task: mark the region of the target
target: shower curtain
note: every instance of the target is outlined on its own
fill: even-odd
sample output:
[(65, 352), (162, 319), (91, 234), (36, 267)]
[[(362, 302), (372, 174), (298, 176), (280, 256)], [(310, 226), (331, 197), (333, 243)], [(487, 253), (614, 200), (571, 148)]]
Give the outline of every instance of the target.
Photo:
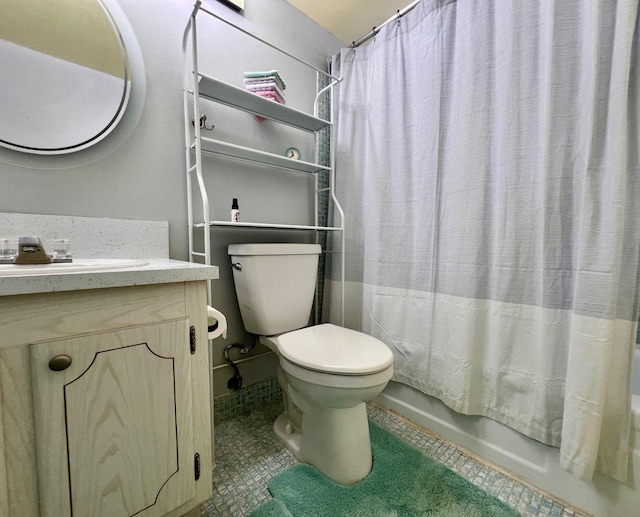
[[(630, 373), (638, 312), (640, 236), (638, 0), (513, 2), (506, 0), (424, 0), (406, 16), (385, 26), (368, 47), (344, 50), (334, 58), (334, 72), (344, 78), (335, 94), (337, 194), (346, 215), (346, 302), (348, 326), (358, 327), (386, 342), (395, 354), (395, 379), (438, 398), (459, 413), (489, 416), (541, 442), (560, 447), (561, 464), (580, 478), (590, 479), (595, 469), (625, 482), (630, 424)], [(330, 274), (334, 293), (341, 269), (335, 263)], [(337, 314), (341, 302), (333, 295), (331, 312)]]

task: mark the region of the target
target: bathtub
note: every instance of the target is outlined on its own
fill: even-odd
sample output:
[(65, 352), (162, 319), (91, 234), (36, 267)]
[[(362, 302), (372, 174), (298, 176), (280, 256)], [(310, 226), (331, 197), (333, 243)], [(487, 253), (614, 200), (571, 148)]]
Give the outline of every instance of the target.
[[(632, 408), (633, 416), (631, 442), (631, 446), (634, 458), (633, 469), (633, 473), (635, 476), (635, 483), (636, 491), (640, 492), (640, 345), (637, 345), (635, 350), (634, 369), (632, 381)], [(636, 501), (640, 501), (640, 493), (638, 493)]]
[[(640, 345), (638, 345), (635, 350), (634, 369), (632, 381), (632, 407), (636, 421), (640, 415)], [(638, 445), (640, 446), (640, 442)]]
[(635, 369), (632, 386), (633, 398), (633, 413), (630, 445), (631, 449), (629, 470), (631, 479), (627, 485), (597, 473), (591, 482), (580, 481), (560, 467), (558, 449), (533, 440), (489, 418), (458, 414), (436, 399), (400, 383), (391, 382), (375, 400), (379, 404), (395, 411), (410, 420), (429, 429), (439, 435), (483, 458), (500, 466), (526, 481), (566, 502), (598, 517), (637, 515), (640, 498), (640, 348), (636, 348)]

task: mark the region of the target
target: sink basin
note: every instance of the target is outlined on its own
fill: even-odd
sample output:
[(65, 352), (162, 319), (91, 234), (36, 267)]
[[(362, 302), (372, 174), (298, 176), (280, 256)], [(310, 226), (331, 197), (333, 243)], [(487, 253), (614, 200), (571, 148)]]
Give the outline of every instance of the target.
[(58, 263), (35, 265), (0, 264), (0, 278), (23, 276), (47, 275), (64, 273), (95, 272), (122, 269), (145, 266), (149, 263), (145, 260), (129, 259), (75, 259), (70, 263)]

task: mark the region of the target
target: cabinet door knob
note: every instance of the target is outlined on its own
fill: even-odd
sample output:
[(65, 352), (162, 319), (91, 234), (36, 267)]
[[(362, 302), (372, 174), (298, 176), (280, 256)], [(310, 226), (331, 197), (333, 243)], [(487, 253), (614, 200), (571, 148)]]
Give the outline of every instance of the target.
[(54, 371), (60, 371), (64, 370), (70, 366), (72, 362), (72, 358), (70, 356), (62, 354), (63, 355), (58, 355), (52, 358), (49, 362), (49, 368)]

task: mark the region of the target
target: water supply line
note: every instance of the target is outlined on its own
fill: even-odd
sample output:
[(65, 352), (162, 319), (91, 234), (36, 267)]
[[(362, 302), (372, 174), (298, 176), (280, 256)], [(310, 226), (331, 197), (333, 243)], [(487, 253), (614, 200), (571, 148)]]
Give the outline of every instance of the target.
[(224, 356), (227, 363), (233, 368), (235, 373), (234, 376), (229, 379), (227, 383), (227, 387), (232, 390), (239, 390), (242, 386), (243, 380), (238, 367), (230, 357), (228, 352), (233, 348), (240, 348), (240, 355), (245, 355), (254, 349), (258, 341), (258, 335), (251, 335), (251, 344), (248, 346), (238, 343), (234, 343), (227, 346), (224, 351)]

